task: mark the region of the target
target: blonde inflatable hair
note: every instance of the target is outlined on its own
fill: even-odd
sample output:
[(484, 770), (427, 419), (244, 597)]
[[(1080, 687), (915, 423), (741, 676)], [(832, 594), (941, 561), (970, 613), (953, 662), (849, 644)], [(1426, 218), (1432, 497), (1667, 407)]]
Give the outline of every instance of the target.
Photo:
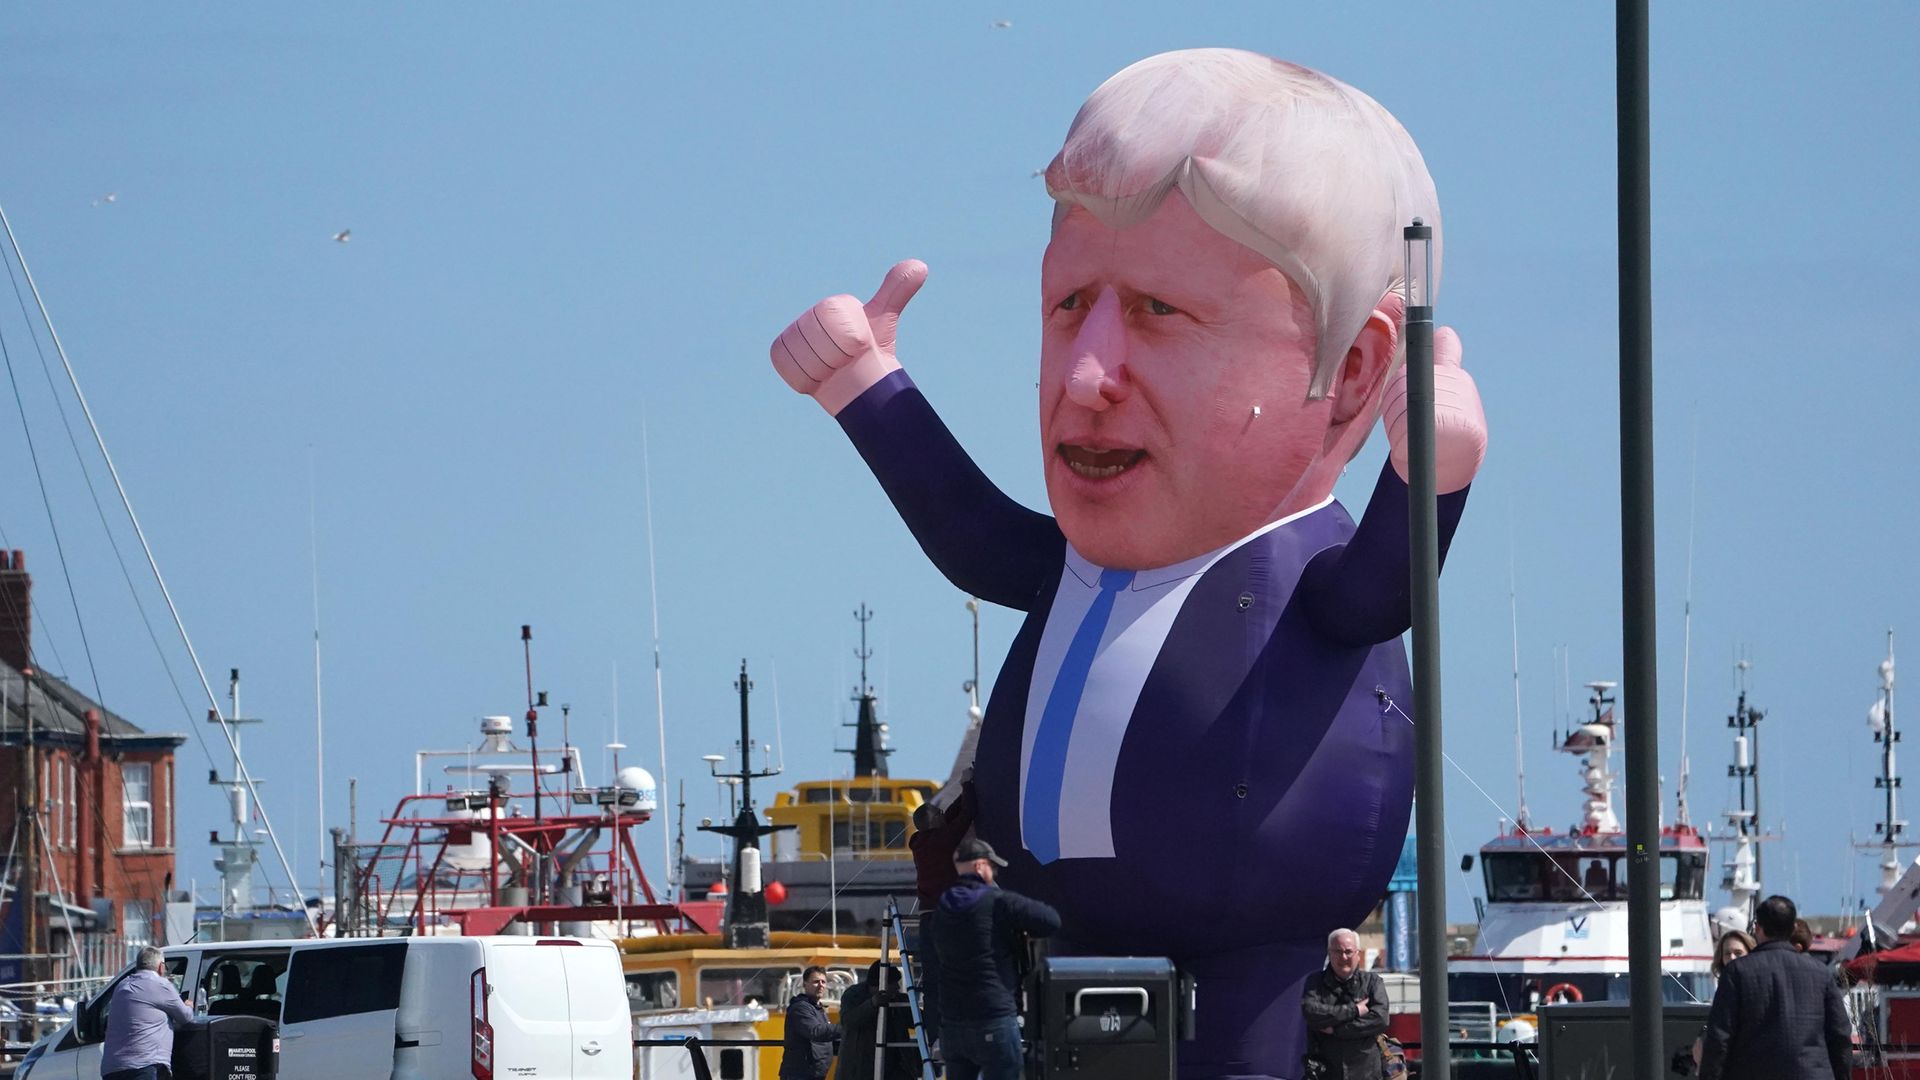
[(1054, 228), (1074, 206), (1084, 208), (1109, 227), (1124, 228), (1149, 218), (1171, 190), (1179, 190), (1207, 225), (1272, 262), (1302, 291), (1314, 312), (1316, 340), (1310, 399), (1328, 395), (1342, 359), (1380, 300), (1400, 285), (1405, 264), (1401, 229), (1417, 216), (1434, 228), (1432, 294), (1438, 294), (1441, 260), (1439, 205), (1431, 178), (1409, 134), (1383, 107), (1353, 87), (1310, 69), (1238, 49), (1196, 49), (1159, 54), (1131, 65), (1103, 83), (1079, 109), (1062, 148), (1045, 172), (1048, 192), (1055, 201)]

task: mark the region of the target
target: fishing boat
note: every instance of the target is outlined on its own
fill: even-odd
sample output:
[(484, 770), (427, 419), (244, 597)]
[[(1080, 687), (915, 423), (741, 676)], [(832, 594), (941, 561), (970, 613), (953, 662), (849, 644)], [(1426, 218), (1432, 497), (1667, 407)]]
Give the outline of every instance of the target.
[[(1629, 999), (1628, 924), (1629, 848), (1614, 806), (1612, 756), (1618, 735), (1613, 682), (1589, 682), (1591, 716), (1557, 739), (1557, 750), (1578, 758), (1584, 801), (1582, 820), (1563, 833), (1522, 820), (1509, 823), (1478, 852), (1485, 892), (1477, 943), (1470, 954), (1450, 956), (1448, 986), (1453, 1014), (1479, 1037), (1491, 1039), (1497, 1022), (1535, 1012), (1543, 1004), (1565, 1001), (1625, 1001)], [(1684, 821), (1661, 828), (1658, 857), (1663, 994), (1669, 1002), (1710, 1001), (1713, 936), (1705, 894), (1709, 852), (1705, 837)]]
[(1877, 842), (1855, 846), (1876, 856), (1880, 873), (1876, 901), (1838, 943), (1838, 957), (1850, 986), (1849, 1003), (1856, 1030), (1855, 1078), (1920, 1079), (1920, 942), (1915, 935), (1915, 915), (1920, 909), (1920, 860), (1904, 854), (1916, 846), (1908, 837), (1898, 804), (1900, 781), (1895, 750), (1900, 739), (1894, 709), (1895, 667), (1893, 632), (1888, 630), (1885, 658), (1877, 666), (1879, 690), (1867, 716), (1880, 760), (1880, 770), (1873, 783), (1883, 801), (1882, 819), (1876, 824)]
[[(651, 774), (634, 766), (619, 769), (612, 785), (587, 784), (582, 754), (567, 740), (541, 760), (537, 740), (538, 696), (530, 705), (525, 747), (517, 743), (511, 717), (483, 718), (480, 744), (416, 755), (417, 791), (401, 799), (374, 842), (337, 841), (339, 900), (331, 932), (346, 936), (520, 933), (614, 938), (619, 944), (635, 1031), (637, 1078), (691, 1076), (687, 1038), (764, 1044), (756, 1046), (711, 1046), (700, 1050), (714, 1075), (753, 1080), (777, 1075), (787, 1002), (800, 991), (802, 971), (815, 964), (828, 969), (827, 1013), (836, 1018), (838, 998), (884, 953), (877, 936), (773, 930), (766, 913), (781, 890), (763, 871), (760, 844), (767, 836), (798, 829), (799, 823), (761, 819), (752, 784), (779, 771), (752, 768), (748, 703), (753, 686), (744, 661), (736, 685), (741, 713), (739, 770), (714, 774), (735, 782), (738, 797), (731, 823), (702, 822), (700, 829), (732, 840), (733, 860), (700, 899), (665, 900), (656, 894), (638, 860), (633, 832), (652, 821), (658, 800)], [(424, 773), (431, 761), (461, 781), (440, 792), (425, 791)], [(911, 798), (897, 805), (910, 813)]]
[(753, 798), (752, 782), (779, 774), (776, 768), (753, 769), (749, 700), (753, 688), (744, 659), (735, 685), (740, 705), (739, 770), (721, 773), (714, 756), (707, 758), (716, 777), (736, 784), (738, 794), (731, 823), (702, 822), (700, 829), (732, 840), (732, 860), (725, 876), (732, 887), (706, 889), (708, 905), (725, 904), (715, 932), (664, 933), (622, 939), (621, 946), (636, 1030), (636, 1077), (643, 1080), (690, 1075), (689, 1049), (674, 1044), (687, 1038), (757, 1042), (760, 1046), (717, 1046), (703, 1049), (714, 1075), (749, 1080), (776, 1077), (782, 1052), (778, 1044), (783, 1038), (786, 1005), (801, 991), (802, 973), (813, 964), (828, 969), (828, 989), (823, 1001), (830, 1019), (838, 1020), (838, 1000), (885, 952), (877, 937), (772, 930), (768, 913), (785, 888), (764, 874), (761, 840), (795, 828), (794, 824), (760, 820)]
[[(839, 780), (806, 780), (778, 794), (764, 812), (772, 841), (761, 864), (769, 898), (768, 924), (773, 931), (825, 933), (837, 941), (845, 931), (877, 938), (890, 900), (909, 912), (917, 890), (909, 845), (917, 810), (934, 802), (949, 782), (889, 775), (888, 725), (880, 719), (877, 697), (868, 679), (866, 629), (873, 614), (863, 605), (854, 613), (861, 629), (860, 680), (852, 699), (855, 706), (854, 733), (851, 775)], [(725, 895), (729, 870), (722, 860), (682, 856), (678, 867), (684, 891), (693, 895)], [(975, 679), (964, 685), (971, 698), (969, 731), (977, 729), (977, 659)], [(978, 640), (978, 605), (969, 601)], [(970, 760), (970, 750), (963, 738), (962, 753)], [(724, 759), (708, 755), (710, 765)], [(956, 760), (955, 776), (963, 763)]]
[[(679, 1043), (691, 1036), (705, 1042), (720, 1040), (778, 1043), (783, 1038), (785, 1006), (800, 992), (803, 970), (815, 964), (828, 970), (828, 988), (823, 1000), (830, 1019), (837, 1020), (840, 995), (864, 977), (867, 967), (883, 955), (879, 939), (848, 935), (836, 940), (827, 935), (775, 931), (763, 947), (729, 947), (725, 934), (680, 933), (629, 938), (620, 941), (636, 1040), (636, 1078), (646, 1080), (690, 1075), (689, 1051)], [(745, 1047), (713, 1046), (702, 1049), (713, 1075), (741, 1080), (770, 1080), (777, 1076), (782, 1052), (777, 1044)]]

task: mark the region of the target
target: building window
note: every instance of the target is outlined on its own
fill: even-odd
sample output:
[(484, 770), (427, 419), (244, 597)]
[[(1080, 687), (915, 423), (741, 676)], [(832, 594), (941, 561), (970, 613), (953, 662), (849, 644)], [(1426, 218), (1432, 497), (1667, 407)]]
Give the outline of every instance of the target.
[(164, 812), (159, 818), (162, 831), (160, 846), (164, 848), (171, 848), (173, 836), (173, 759), (167, 758), (161, 776), (161, 807)]
[(57, 849), (64, 847), (63, 831), (64, 825), (64, 813), (60, 808), (60, 784), (63, 776), (58, 758), (48, 758), (52, 773), (50, 777), (45, 770), (39, 773), (40, 799), (45, 815), (51, 819), (51, 843)]
[(122, 767), (124, 818), (123, 845), (130, 848), (146, 848), (154, 846), (154, 821), (152, 797), (152, 767), (150, 763), (126, 763)]
[(78, 770), (71, 758), (61, 758), (61, 765), (66, 775), (66, 792), (64, 800), (65, 830), (65, 845), (68, 850), (74, 850), (77, 840), (77, 808), (80, 796)]
[(147, 901), (124, 900), (120, 902), (122, 917), (122, 934), (125, 945), (131, 950), (141, 946), (153, 944), (153, 904)]

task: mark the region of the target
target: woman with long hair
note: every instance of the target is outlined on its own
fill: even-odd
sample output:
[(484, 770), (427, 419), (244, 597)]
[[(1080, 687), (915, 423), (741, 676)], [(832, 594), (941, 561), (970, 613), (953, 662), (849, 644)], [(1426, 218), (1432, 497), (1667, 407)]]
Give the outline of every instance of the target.
[(1754, 940), (1749, 934), (1739, 930), (1731, 930), (1722, 936), (1716, 944), (1714, 955), (1711, 965), (1711, 972), (1717, 980), (1725, 967), (1735, 960), (1748, 954), (1757, 946)]

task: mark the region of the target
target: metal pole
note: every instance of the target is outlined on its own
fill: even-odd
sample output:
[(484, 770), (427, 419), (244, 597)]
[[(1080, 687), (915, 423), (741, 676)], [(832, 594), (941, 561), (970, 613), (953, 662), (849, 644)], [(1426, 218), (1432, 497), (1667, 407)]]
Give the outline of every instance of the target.
[[(887, 1022), (888, 1010), (883, 997), (876, 1012), (875, 1044), (873, 1048), (873, 1077), (884, 1078), (888, 1076), (886, 1065)], [(887, 989), (886, 966), (890, 957), (892, 920), (883, 920), (880, 937), (881, 947), (880, 965), (874, 990), (876, 997), (883, 995)]]
[(32, 669), (30, 665), (22, 674), (22, 709), (25, 749), (25, 783), (20, 795), (20, 804), (24, 811), (20, 819), (27, 823), (28, 836), (21, 873), (15, 892), (16, 903), (21, 904), (25, 959), (22, 965), (23, 980), (29, 983), (37, 983), (42, 976), (40, 957), (49, 951), (40, 941), (44, 929), (39, 913), (40, 867), (39, 825), (41, 811), (37, 753), (31, 689)]
[(1430, 1080), (1447, 1080), (1451, 1075), (1447, 981), (1442, 714), (1439, 625), (1437, 485), (1434, 462), (1434, 329), (1428, 254), (1433, 230), (1417, 220), (1405, 230), (1410, 262), (1409, 287), (1406, 327), (1409, 452), (1408, 458), (1413, 682), (1416, 754), (1417, 917), (1420, 960), (1422, 1076)]
[(1629, 950), (1631, 1019), (1635, 1074), (1641, 1080), (1653, 1080), (1665, 1074), (1660, 953), (1659, 796), (1653, 483), (1652, 334), (1650, 255), (1650, 157), (1648, 93), (1648, 0), (1618, 0), (1616, 11), (1622, 560), (1624, 705), (1629, 723), (1627, 740), (1627, 838), (1629, 846)]

